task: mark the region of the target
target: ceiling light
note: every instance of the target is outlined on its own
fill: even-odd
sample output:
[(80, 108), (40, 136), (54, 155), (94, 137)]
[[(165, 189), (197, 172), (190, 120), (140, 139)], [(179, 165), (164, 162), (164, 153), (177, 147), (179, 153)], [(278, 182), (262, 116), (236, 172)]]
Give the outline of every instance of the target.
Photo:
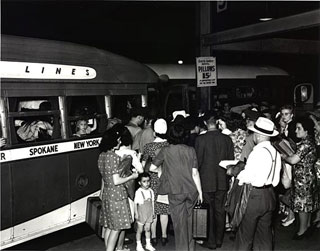
[(263, 10), (262, 11), (261, 15), (262, 17), (258, 19), (263, 22), (269, 21), (273, 19), (272, 16), (273, 16), (272, 14), (272, 10), (274, 9), (270, 8), (271, 4), (272, 3), (265, 2), (265, 5)]
[(272, 20), (274, 18), (270, 17), (263, 17), (258, 19), (263, 22)]

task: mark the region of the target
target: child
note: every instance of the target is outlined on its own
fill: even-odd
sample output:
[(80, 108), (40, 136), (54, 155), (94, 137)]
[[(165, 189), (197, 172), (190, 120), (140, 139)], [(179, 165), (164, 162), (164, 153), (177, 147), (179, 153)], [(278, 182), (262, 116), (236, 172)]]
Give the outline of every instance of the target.
[(150, 251), (155, 251), (155, 248), (152, 246), (150, 238), (150, 232), (151, 224), (153, 220), (154, 210), (154, 193), (150, 186), (150, 177), (149, 173), (144, 172), (139, 175), (138, 180), (140, 187), (136, 192), (134, 201), (135, 205), (135, 216), (137, 224), (137, 228), (136, 237), (137, 246), (136, 251), (144, 251), (141, 241), (141, 237), (143, 230), (145, 230), (146, 244), (145, 248)]
[(88, 125), (88, 121), (83, 119), (81, 119), (77, 121), (76, 126), (76, 133), (74, 135), (79, 137), (84, 136), (91, 133), (91, 132), (95, 130), (97, 126), (96, 123), (96, 119), (94, 119), (93, 127), (91, 127)]

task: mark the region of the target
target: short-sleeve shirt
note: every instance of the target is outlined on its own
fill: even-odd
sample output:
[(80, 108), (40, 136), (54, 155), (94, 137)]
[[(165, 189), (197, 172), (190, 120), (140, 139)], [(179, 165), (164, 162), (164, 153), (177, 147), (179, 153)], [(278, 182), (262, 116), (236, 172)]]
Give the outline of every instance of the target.
[(169, 188), (170, 194), (174, 194), (193, 193), (197, 191), (196, 186), (192, 177), (192, 168), (198, 169), (198, 165), (197, 160), (196, 153), (194, 148), (183, 144), (176, 145), (170, 145), (161, 149), (159, 153), (155, 158), (152, 163), (157, 166), (162, 165), (163, 170), (168, 178)]
[(250, 154), (246, 164), (245, 169), (240, 172), (237, 177), (239, 180), (239, 185), (242, 185), (244, 183), (249, 183), (257, 187), (261, 187), (265, 185), (270, 185), (271, 183), (274, 187), (278, 185), (280, 179), (281, 161), (280, 154), (278, 154), (275, 148), (271, 145), (270, 141), (263, 141), (255, 146)]
[[(154, 201), (154, 197), (155, 198), (153, 190), (151, 188), (147, 189), (142, 189), (141, 187), (135, 192), (135, 196), (134, 203), (137, 204), (143, 204), (144, 202), (144, 200), (151, 199), (151, 201)], [(143, 196), (142, 194), (143, 192)]]

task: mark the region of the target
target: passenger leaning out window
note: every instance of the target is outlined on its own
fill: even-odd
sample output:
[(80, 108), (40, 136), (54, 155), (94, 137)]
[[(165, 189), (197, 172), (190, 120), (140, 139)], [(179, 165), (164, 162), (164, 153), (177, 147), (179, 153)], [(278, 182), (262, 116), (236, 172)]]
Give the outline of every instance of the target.
[(30, 120), (23, 122), (21, 126), (18, 128), (17, 133), (20, 138), (24, 141), (28, 142), (38, 140), (46, 140), (51, 139), (53, 132), (53, 127), (50, 122), (51, 118), (45, 118), (45, 117), (40, 119), (34, 120)]

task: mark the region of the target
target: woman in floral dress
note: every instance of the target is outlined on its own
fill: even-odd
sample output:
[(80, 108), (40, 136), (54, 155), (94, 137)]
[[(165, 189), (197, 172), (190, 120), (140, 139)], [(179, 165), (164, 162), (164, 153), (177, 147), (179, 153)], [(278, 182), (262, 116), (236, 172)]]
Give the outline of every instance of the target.
[[(104, 236), (106, 251), (114, 251), (117, 242), (120, 234), (123, 230), (131, 228), (132, 219), (128, 199), (128, 195), (123, 184), (130, 180), (138, 178), (138, 174), (134, 172), (132, 175), (124, 178), (120, 177), (120, 156), (115, 153), (115, 150), (119, 148), (120, 144), (120, 137), (122, 132), (119, 127), (113, 127), (105, 133), (99, 146), (101, 152), (98, 159), (98, 167), (101, 174), (104, 185), (102, 195), (102, 212), (100, 216), (100, 224), (106, 228)], [(122, 247), (119, 250), (123, 249), (123, 240), (119, 240), (118, 247)]]
[[(144, 166), (146, 162), (150, 157), (151, 161), (152, 161), (160, 150), (160, 149), (169, 145), (166, 139), (167, 125), (166, 121), (163, 119), (158, 119), (154, 125), (154, 130), (156, 138), (153, 142), (149, 143), (144, 146), (142, 162), (143, 166)], [(161, 203), (156, 201), (154, 206), (155, 216), (154, 220), (151, 226), (151, 240), (153, 245), (157, 245), (156, 227), (157, 225), (157, 215), (160, 215), (160, 221), (162, 232), (162, 237), (161, 241), (163, 246), (168, 242), (167, 234), (168, 218), (169, 213), (170, 215), (169, 208), (169, 204)], [(159, 181), (160, 173), (150, 172), (151, 180), (151, 188), (154, 192), (156, 200), (158, 196), (157, 192), (159, 185)]]
[[(246, 129), (245, 122), (242, 117), (242, 116), (236, 113), (230, 113), (229, 116), (221, 117), (218, 122), (219, 124), (219, 128), (222, 132), (224, 134), (228, 135), (232, 140), (234, 147), (234, 159), (240, 161), (242, 149), (246, 142), (246, 138), (248, 134), (245, 129)], [(228, 214), (226, 214), (226, 218), (225, 231), (229, 232), (231, 231), (230, 218)], [(228, 193), (229, 193), (232, 187), (234, 181), (234, 177), (232, 177), (229, 181), (229, 188)], [(229, 172), (231, 169), (226, 174), (231, 175)]]
[[(316, 175), (317, 181), (316, 191), (315, 198), (315, 205), (317, 212), (316, 210), (314, 221), (313, 219), (313, 224), (318, 228), (320, 228), (320, 106), (318, 106), (318, 108), (314, 112), (310, 112), (310, 117), (313, 121), (314, 123), (315, 141), (317, 152), (317, 160), (315, 166)], [(318, 102), (319, 104), (320, 105), (320, 102)]]
[(300, 120), (297, 120), (296, 127), (296, 136), (302, 140), (297, 145), (297, 150), (295, 154), (284, 159), (289, 163), (293, 165), (293, 174), (292, 205), (293, 211), (299, 215), (299, 229), (293, 239), (302, 239), (308, 235), (308, 229), (310, 226), (311, 214), (314, 209), (314, 191), (316, 179), (314, 166), (316, 161), (316, 150), (314, 140), (314, 133), (313, 122), (309, 119), (304, 119)]

